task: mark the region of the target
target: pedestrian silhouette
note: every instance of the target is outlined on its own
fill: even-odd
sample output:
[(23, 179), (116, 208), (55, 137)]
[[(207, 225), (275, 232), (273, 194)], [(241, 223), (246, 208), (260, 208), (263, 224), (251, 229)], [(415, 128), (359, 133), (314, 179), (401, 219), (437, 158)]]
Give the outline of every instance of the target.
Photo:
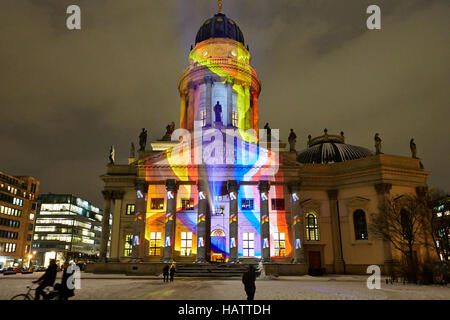
[(256, 277), (256, 273), (254, 267), (250, 264), (249, 270), (244, 273), (242, 278), (242, 282), (244, 285), (245, 291), (247, 295), (247, 300), (251, 301), (254, 300), (254, 297), (256, 289), (255, 283)]
[(173, 263), (170, 269), (170, 282), (173, 282), (174, 278), (175, 270), (175, 266)]
[(169, 280), (169, 265), (166, 265), (163, 269), (163, 282), (168, 282)]

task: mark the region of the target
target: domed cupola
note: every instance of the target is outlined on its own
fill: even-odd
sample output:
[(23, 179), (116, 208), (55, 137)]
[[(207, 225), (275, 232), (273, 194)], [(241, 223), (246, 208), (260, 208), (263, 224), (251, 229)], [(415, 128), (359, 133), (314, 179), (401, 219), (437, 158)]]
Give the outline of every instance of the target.
[(362, 147), (345, 144), (344, 139), (344, 134), (342, 131), (340, 135), (329, 135), (326, 128), (324, 131), (324, 135), (311, 139), (311, 136), (308, 137), (308, 148), (300, 152), (297, 157), (297, 161), (301, 163), (316, 163), (323, 164), (347, 161), (367, 157), (374, 155), (372, 151)]
[(221, 5), (219, 2), (219, 12), (209, 19), (204, 22), (197, 33), (196, 38), (195, 44), (211, 38), (228, 38), (239, 42), (245, 45), (244, 41), (244, 37), (239, 27), (233, 19), (229, 19), (226, 15), (222, 13)]

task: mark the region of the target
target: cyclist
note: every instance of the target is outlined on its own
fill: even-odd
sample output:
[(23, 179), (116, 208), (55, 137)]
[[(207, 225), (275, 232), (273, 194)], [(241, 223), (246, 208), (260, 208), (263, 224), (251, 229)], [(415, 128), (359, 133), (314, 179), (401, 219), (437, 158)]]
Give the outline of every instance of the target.
[(41, 295), (42, 295), (44, 299), (46, 299), (46, 295), (43, 289), (49, 286), (52, 287), (54, 284), (56, 278), (57, 272), (57, 267), (56, 262), (54, 259), (50, 260), (50, 264), (43, 275), (37, 280), (32, 282), (35, 283), (39, 283), (39, 285), (36, 289), (36, 291), (35, 300), (39, 300)]

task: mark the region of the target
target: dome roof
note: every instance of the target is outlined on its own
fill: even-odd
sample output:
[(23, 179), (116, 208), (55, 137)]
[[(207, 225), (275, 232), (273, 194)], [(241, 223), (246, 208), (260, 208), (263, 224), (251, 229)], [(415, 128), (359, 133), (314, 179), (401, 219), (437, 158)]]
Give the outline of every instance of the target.
[(362, 158), (368, 157), (374, 155), (373, 152), (363, 147), (350, 145), (344, 143), (343, 131), (340, 136), (336, 135), (328, 135), (325, 128), (325, 135), (311, 139), (309, 135), (308, 148), (303, 150), (298, 154), (297, 159), (300, 163), (320, 163), (322, 164), (340, 162)]
[(244, 37), (238, 25), (232, 20), (228, 18), (225, 14), (221, 13), (217, 13), (211, 18), (205, 21), (197, 33), (196, 38), (195, 44), (211, 38), (228, 38), (239, 42), (245, 45), (244, 41)]

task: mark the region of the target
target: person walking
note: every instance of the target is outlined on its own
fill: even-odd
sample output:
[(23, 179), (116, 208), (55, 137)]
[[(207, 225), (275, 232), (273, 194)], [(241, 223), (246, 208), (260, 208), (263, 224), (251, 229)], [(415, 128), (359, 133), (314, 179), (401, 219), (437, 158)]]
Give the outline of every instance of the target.
[(49, 265), (44, 274), (37, 280), (32, 282), (35, 283), (39, 283), (39, 285), (36, 289), (36, 291), (35, 300), (39, 300), (41, 295), (42, 295), (45, 300), (47, 296), (43, 290), (47, 287), (49, 286), (53, 287), (56, 278), (57, 272), (57, 268), (56, 261), (52, 258)]
[(250, 264), (249, 270), (244, 273), (242, 278), (242, 282), (244, 285), (245, 291), (247, 295), (247, 300), (250, 301), (254, 300), (254, 297), (256, 289), (255, 283), (256, 277), (256, 273), (254, 267)]
[(165, 267), (163, 269), (163, 282), (168, 282), (169, 280), (169, 265), (165, 265)]
[(170, 269), (170, 282), (173, 282), (174, 278), (175, 270), (175, 266), (173, 263)]
[(59, 291), (59, 299), (62, 300), (68, 300), (69, 297), (73, 297), (74, 295), (74, 284), (72, 279), (72, 283), (69, 283), (69, 280), (72, 275), (74, 275), (75, 271), (69, 272), (68, 271), (69, 264), (66, 261), (63, 265), (63, 274), (61, 283), (58, 289)]

